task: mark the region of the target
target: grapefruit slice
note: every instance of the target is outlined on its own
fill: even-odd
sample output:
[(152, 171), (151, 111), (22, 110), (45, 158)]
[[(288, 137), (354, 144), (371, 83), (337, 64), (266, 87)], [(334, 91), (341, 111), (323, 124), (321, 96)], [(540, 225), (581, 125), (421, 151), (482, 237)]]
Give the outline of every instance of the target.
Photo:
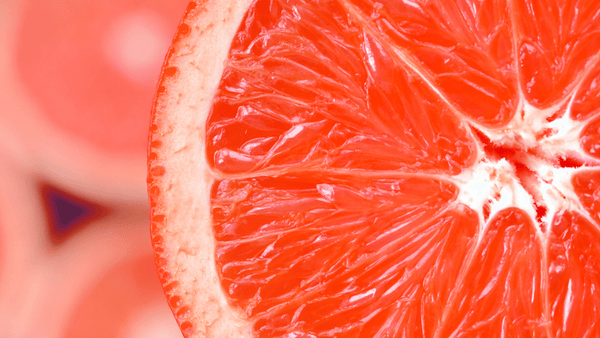
[(152, 239), (158, 271), (169, 303), (186, 337), (597, 337), (599, 261), (600, 118), (598, 114), (600, 53), (597, 49), (600, 3), (590, 0), (548, 4), (536, 1), (478, 1), (254, 0), (250, 1), (191, 2), (164, 65), (153, 112), (148, 160)]

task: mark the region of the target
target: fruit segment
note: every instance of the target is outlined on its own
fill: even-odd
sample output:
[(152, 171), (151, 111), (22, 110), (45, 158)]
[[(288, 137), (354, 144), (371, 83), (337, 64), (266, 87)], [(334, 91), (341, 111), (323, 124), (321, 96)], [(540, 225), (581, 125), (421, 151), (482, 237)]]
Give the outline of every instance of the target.
[(544, 292), (548, 288), (542, 268), (544, 255), (534, 227), (528, 215), (516, 208), (507, 208), (498, 213), (487, 226), (487, 230), (482, 239), (478, 244), (478, 249), (469, 264), (469, 269), (452, 297), (453, 304), (445, 310), (444, 325), (438, 337), (549, 337), (549, 319), (544, 308)]
[(597, 159), (600, 159), (600, 117), (596, 117), (585, 126), (581, 133), (580, 138), (580, 144), (582, 149), (588, 154)]
[(542, 1), (526, 0), (512, 2), (516, 41), (518, 47), (520, 79), (520, 86), (527, 100), (533, 105), (540, 108), (550, 106), (562, 100), (575, 89), (579, 82), (583, 81), (587, 73), (597, 62), (600, 55), (597, 47), (600, 43), (600, 33), (597, 29), (600, 25), (600, 3), (595, 0), (554, 0)]
[(600, 297), (597, 290), (600, 286), (600, 235), (597, 225), (592, 224), (581, 215), (573, 212), (568, 211), (556, 216), (552, 226), (552, 232), (549, 239), (548, 258), (548, 270), (550, 286), (549, 301), (552, 320), (553, 336), (557, 338), (572, 338), (595, 337), (600, 335), (600, 328), (597, 324), (597, 319), (600, 315)]
[(588, 170), (573, 175), (572, 181), (573, 189), (585, 211), (594, 221), (600, 224), (600, 171), (596, 170)]
[(571, 107), (571, 115), (574, 120), (585, 120), (599, 113), (600, 113), (600, 63), (597, 63), (586, 79), (582, 82), (580, 87), (578, 88)]
[(505, 125), (514, 115), (519, 102), (512, 37), (511, 21), (508, 2), (503, 0), (464, 1), (391, 1), (349, 0), (350, 12), (355, 12), (369, 28), (378, 32), (402, 57), (408, 61), (453, 105), (467, 117), (482, 125), (490, 127)]
[(478, 221), (475, 213), (465, 208), (457, 210), (449, 205), (456, 193), (454, 186), (443, 182), (416, 178), (404, 179), (366, 179), (358, 177), (318, 178), (302, 177), (260, 178), (244, 180), (227, 180), (216, 183), (212, 193), (212, 213), (217, 241), (216, 259), (223, 289), (234, 304), (253, 322), (257, 337), (287, 337), (291, 334), (310, 337), (385, 337), (405, 334), (418, 328), (419, 336), (432, 337), (441, 319), (444, 307), (475, 241)]
[(207, 125), (206, 141), (208, 162), (222, 173), (239, 173), (278, 168), (289, 170), (317, 168), (337, 168), (458, 173), (473, 161), (475, 150), (474, 143), (468, 138), (466, 130), (445, 102), (391, 50), (348, 14), (343, 6), (335, 1), (309, 2), (293, 5), (283, 1), (259, 0), (249, 12), (233, 44), (229, 63), (225, 70)]

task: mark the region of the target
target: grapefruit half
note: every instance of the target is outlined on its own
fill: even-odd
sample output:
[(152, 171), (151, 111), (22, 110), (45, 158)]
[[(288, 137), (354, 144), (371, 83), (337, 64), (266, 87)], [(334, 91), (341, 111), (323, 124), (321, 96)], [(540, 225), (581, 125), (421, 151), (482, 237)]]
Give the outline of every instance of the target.
[(152, 239), (159, 273), (167, 298), (185, 337), (600, 337), (595, 318), (600, 317), (600, 207), (599, 201), (600, 97), (600, 5), (597, 1), (471, 0), (445, 1), (293, 0), (191, 1), (164, 65), (153, 112), (148, 160)]

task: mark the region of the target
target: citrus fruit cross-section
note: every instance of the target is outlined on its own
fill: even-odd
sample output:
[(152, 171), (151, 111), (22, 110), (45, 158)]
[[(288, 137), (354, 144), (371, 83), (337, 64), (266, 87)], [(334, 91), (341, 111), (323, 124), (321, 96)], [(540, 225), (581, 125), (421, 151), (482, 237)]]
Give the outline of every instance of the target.
[(480, 0), (427, 1), (423, 0), (258, 0), (191, 2), (165, 62), (153, 111), (148, 162), (152, 236), (159, 274), (170, 305), (186, 337), (374, 338), (393, 337), (600, 337), (600, 293), (600, 31), (600, 3), (596, 1)]

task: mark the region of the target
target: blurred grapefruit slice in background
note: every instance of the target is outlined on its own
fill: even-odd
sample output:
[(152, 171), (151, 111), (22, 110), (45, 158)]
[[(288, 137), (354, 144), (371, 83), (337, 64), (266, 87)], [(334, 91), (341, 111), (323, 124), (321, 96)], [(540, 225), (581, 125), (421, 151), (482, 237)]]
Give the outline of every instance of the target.
[(151, 254), (130, 259), (113, 268), (94, 285), (80, 301), (71, 315), (64, 337), (69, 338), (89, 337), (92, 331), (94, 337), (151, 338), (174, 337), (182, 336), (180, 332), (164, 302), (162, 290), (156, 278), (156, 271)]
[(178, 327), (167, 305), (156, 274), (151, 246), (148, 241), (147, 210), (143, 208), (116, 209), (100, 218), (89, 220), (89, 226), (80, 228), (57, 246), (51, 239), (46, 228), (47, 215), (38, 183), (31, 175), (17, 169), (17, 165), (8, 157), (4, 157), (0, 167), (0, 232), (2, 234), (0, 248), (0, 334), (9, 337), (107, 337), (106, 332), (116, 333), (108, 336), (125, 338), (150, 337), (148, 329), (154, 330), (163, 337), (182, 337)]
[(12, 145), (12, 152), (24, 168), (37, 171), (38, 176), (57, 186), (84, 197), (112, 202), (130, 202), (143, 203), (145, 199), (144, 177), (148, 116), (162, 62), (187, 1), (183, 0), (173, 1), (112, 1), (104, 2), (63, 0), (52, 2), (30, 0), (5, 2), (3, 11), (10, 25), (2, 33), (2, 76), (9, 85), (0, 94), (5, 105), (0, 116), (0, 140), (7, 145)]
[[(151, 268), (154, 260), (148, 239), (147, 198), (144, 181), (146, 176), (145, 159), (150, 106), (162, 62), (187, 1), (114, 1), (101, 3), (89, 1), (19, 1), (7, 0), (0, 4), (0, 100), (3, 105), (0, 115), (0, 273), (0, 337), (65, 337), (68, 331), (71, 337), (86, 330), (82, 337), (106, 337), (93, 332), (98, 326), (124, 337), (149, 337), (148, 329), (167, 337), (182, 336), (167, 306), (155, 272)], [(106, 285), (120, 280), (120, 288), (108, 289), (115, 294), (106, 294)], [(123, 316), (109, 322), (116, 305)], [(143, 282), (125, 274), (122, 270), (137, 272)]]
[(164, 66), (154, 109), (148, 164), (153, 244), (159, 273), (171, 307), (186, 337), (588, 337), (600, 335), (594, 319), (600, 317), (600, 273), (599, 134), (600, 4), (596, 1), (479, 1), (258, 0), (191, 3)]

